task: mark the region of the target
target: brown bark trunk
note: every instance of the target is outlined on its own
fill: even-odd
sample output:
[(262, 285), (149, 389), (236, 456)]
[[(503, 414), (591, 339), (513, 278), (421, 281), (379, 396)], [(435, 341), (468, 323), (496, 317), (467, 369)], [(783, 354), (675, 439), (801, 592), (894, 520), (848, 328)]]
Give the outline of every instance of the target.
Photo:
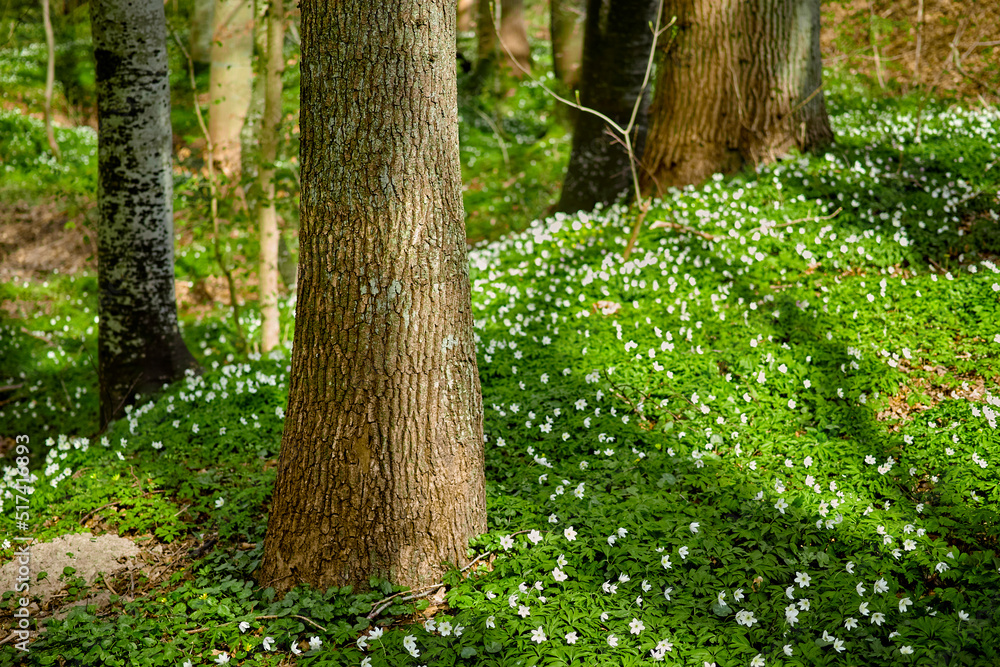
[[(623, 128), (627, 126), (640, 94), (654, 36), (648, 24), (656, 20), (657, 0), (588, 0), (580, 100), (583, 106), (601, 112)], [(568, 212), (593, 209), (597, 203), (611, 204), (632, 184), (630, 157), (622, 139), (602, 119), (580, 110), (574, 130), (572, 150), (557, 210)], [(648, 97), (646, 92), (641, 102), (631, 138), (633, 150), (637, 158), (642, 157), (645, 140)]]
[(482, 78), (491, 72), (496, 60), (498, 47), (494, 13), (496, 6), (492, 0), (478, 0), (477, 5), (476, 31), (477, 35), (477, 58), (476, 73), (478, 78)]
[(280, 337), (279, 313), (277, 304), (278, 292), (278, 245), (279, 235), (275, 203), (274, 164), (277, 152), (278, 132), (281, 116), (282, 72), (284, 68), (283, 44), (284, 40), (284, 14), (282, 0), (270, 0), (266, 16), (267, 36), (266, 41), (265, 102), (260, 131), (260, 165), (258, 173), (261, 197), (258, 209), (260, 242), (259, 267), (259, 292), (262, 323), (261, 351), (266, 354), (278, 345)]
[(551, 0), (550, 11), (550, 26), (554, 74), (570, 91), (579, 88), (582, 65), (586, 4), (585, 0)]
[(283, 593), (300, 581), (321, 588), (348, 584), (365, 589), (373, 576), (410, 586), (437, 581), (444, 563), (464, 562), (469, 538), (485, 529), (482, 405), (473, 336), (458, 149), (454, 0), (407, 0), (373, 4), (366, 0), (302, 0), (301, 84), (302, 178), (298, 298), (288, 410), (262, 563), (256, 580)]
[(644, 158), (646, 183), (661, 191), (667, 187), (696, 183), (717, 172), (733, 172), (746, 163), (770, 162), (793, 148), (810, 151), (834, 140), (823, 98), (819, 44), (820, 14), (819, 0), (758, 0), (750, 4), (733, 0), (675, 0), (666, 4), (664, 16), (677, 16), (678, 35), (662, 60), (650, 113), (652, 121)]
[(523, 0), (501, 0), (501, 11), (500, 38), (503, 44), (504, 60), (510, 74), (517, 78), (524, 76), (526, 72), (530, 72), (532, 62), (524, 15)]

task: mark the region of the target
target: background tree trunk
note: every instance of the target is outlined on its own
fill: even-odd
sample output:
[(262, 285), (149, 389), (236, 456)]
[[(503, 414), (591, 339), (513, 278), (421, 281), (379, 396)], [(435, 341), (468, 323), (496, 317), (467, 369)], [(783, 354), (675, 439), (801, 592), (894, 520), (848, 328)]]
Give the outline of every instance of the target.
[(164, 6), (160, 0), (91, 0), (91, 18), (96, 67), (99, 133), (98, 228), (99, 314), (98, 358), (102, 428), (119, 415), (137, 392), (149, 393), (178, 378), (196, 363), (181, 338), (177, 321), (174, 282), (170, 103)]
[[(641, 90), (654, 35), (649, 24), (656, 20), (657, 0), (588, 0), (580, 93), (581, 104), (604, 114), (623, 127), (627, 125)], [(592, 209), (598, 203), (611, 203), (631, 186), (630, 158), (621, 139), (616, 137), (604, 121), (589, 113), (579, 112), (573, 138), (572, 150), (558, 207), (559, 211), (570, 212)], [(642, 157), (646, 131), (646, 117), (649, 95), (645, 94), (634, 126), (633, 147), (637, 157)]]
[(524, 70), (530, 71), (532, 62), (524, 15), (523, 0), (501, 0), (501, 11), (500, 38), (507, 49), (502, 48), (505, 62), (511, 75), (517, 78), (524, 76)]
[(46, 82), (44, 96), (44, 122), (48, 143), (51, 151), (56, 160), (60, 160), (60, 152), (54, 134), (52, 123), (52, 102), (55, 74), (55, 40), (50, 15), (49, 0), (41, 0), (42, 7), (43, 23), (47, 47), (47, 57)]
[(458, 146), (454, 0), (405, 0), (374, 4), (366, 0), (302, 0), (301, 84), (302, 178), (298, 299), (288, 410), (262, 563), (256, 580), (283, 593), (300, 581), (321, 588), (348, 583), (364, 589), (373, 575), (410, 587), (439, 580), (444, 562), (465, 562), (468, 539), (485, 530), (482, 404), (473, 337)]
[(833, 140), (821, 87), (821, 60), (819, 48), (820, 12), (819, 0), (758, 0), (749, 4), (733, 0), (676, 0), (666, 4), (665, 15), (677, 15), (678, 37), (661, 61), (651, 114), (652, 120), (643, 163), (651, 175), (646, 178), (660, 189), (699, 182), (714, 173), (736, 171), (747, 161), (753, 164), (773, 160), (794, 147), (805, 150), (825, 145)]
[(581, 75), (586, 9), (586, 2), (582, 0), (551, 0), (550, 9), (550, 26), (554, 74), (571, 92), (579, 87)]
[(474, 17), (476, 5), (475, 0), (458, 0), (457, 5), (457, 17), (456, 22), (458, 31), (465, 32), (472, 30), (474, 25)]
[(477, 61), (475, 71), (475, 77), (480, 83), (491, 75), (496, 63), (499, 47), (497, 40), (495, 17), (494, 12), (500, 7), (491, 0), (478, 0), (477, 5), (476, 23), (477, 45)]
[(192, 59), (197, 65), (206, 65), (211, 63), (212, 36), (214, 25), (214, 16), (215, 0), (194, 0), (192, 6), (190, 24), (189, 52)]
[(270, 0), (266, 17), (267, 34), (265, 82), (265, 107), (261, 121), (259, 183), (261, 191), (261, 200), (258, 205), (260, 244), (259, 267), (259, 293), (262, 322), (262, 352), (267, 353), (279, 344), (280, 336), (279, 312), (277, 304), (278, 292), (278, 245), (279, 235), (275, 202), (274, 167), (277, 151), (278, 133), (282, 112), (281, 104), (282, 82), (281, 77), (284, 66), (284, 15), (282, 0)]
[(213, 141), (215, 158), (226, 177), (238, 180), (241, 162), (241, 148), (240, 133), (247, 115), (251, 95), (253, 75), (252, 61), (253, 49), (253, 4), (247, 0), (215, 0), (213, 37), (211, 48), (209, 131)]

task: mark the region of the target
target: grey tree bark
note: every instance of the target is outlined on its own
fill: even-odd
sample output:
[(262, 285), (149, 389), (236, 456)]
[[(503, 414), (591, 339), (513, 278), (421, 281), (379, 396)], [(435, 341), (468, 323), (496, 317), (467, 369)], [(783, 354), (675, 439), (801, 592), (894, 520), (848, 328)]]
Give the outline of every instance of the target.
[[(640, 93), (653, 40), (651, 24), (655, 20), (658, 0), (588, 0), (583, 52), (583, 65), (580, 86), (580, 101), (583, 106), (599, 111), (623, 127), (627, 126)], [(559, 211), (570, 212), (592, 209), (598, 203), (610, 204), (631, 186), (630, 158), (620, 138), (616, 138), (604, 121), (590, 113), (578, 112), (571, 154), (558, 207)], [(643, 97), (635, 125), (632, 145), (637, 157), (641, 157), (646, 135), (648, 91)]]
[(274, 164), (277, 155), (278, 133), (281, 117), (282, 72), (284, 68), (284, 13), (282, 0), (270, 0), (265, 19), (267, 27), (265, 81), (265, 107), (261, 122), (259, 183), (261, 191), (261, 200), (258, 207), (258, 217), (260, 244), (258, 280), (262, 328), (261, 351), (267, 353), (279, 344), (280, 335), (279, 311), (277, 304), (279, 275), (278, 271), (279, 233), (275, 203)]
[(160, 0), (91, 0), (91, 22), (95, 57), (99, 131), (98, 230), (99, 312), (98, 361), (100, 385), (100, 420), (102, 428), (119, 416), (136, 393), (151, 393), (197, 366), (180, 335), (177, 319), (174, 285), (170, 102), (164, 6)]
[(398, 0), (374, 4), (367, 0), (302, 0), (300, 267), (289, 401), (263, 557), (256, 580), (283, 593), (300, 581), (321, 588), (349, 584), (365, 589), (373, 575), (410, 587), (439, 580), (444, 563), (464, 563), (469, 538), (486, 529), (481, 395), (475, 354), (459, 163), (454, 0)]
[(823, 98), (820, 46), (820, 0), (671, 0), (665, 7), (665, 16), (677, 16), (677, 38), (660, 62), (654, 100), (650, 113), (652, 121), (644, 159), (648, 184), (663, 188), (699, 182), (714, 173), (735, 171), (745, 163), (771, 161), (794, 147), (804, 151), (823, 146), (834, 140)]

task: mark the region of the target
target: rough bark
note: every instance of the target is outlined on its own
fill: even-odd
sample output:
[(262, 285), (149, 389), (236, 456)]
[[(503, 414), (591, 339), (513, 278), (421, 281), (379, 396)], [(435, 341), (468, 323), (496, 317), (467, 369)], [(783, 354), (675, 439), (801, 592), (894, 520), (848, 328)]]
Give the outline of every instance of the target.
[(102, 428), (119, 415), (137, 392), (147, 394), (180, 377), (196, 364), (181, 338), (177, 321), (174, 282), (170, 104), (164, 7), (160, 0), (91, 0), (91, 21), (95, 56), (99, 130), (98, 233), (99, 315), (98, 361)]
[(208, 65), (211, 61), (211, 49), (215, 0), (194, 0), (191, 8), (189, 51), (192, 60), (199, 65)]
[(365, 0), (302, 0), (300, 266), (289, 401), (263, 558), (256, 580), (283, 593), (300, 581), (321, 588), (349, 584), (365, 589), (372, 575), (411, 587), (439, 580), (444, 564), (465, 562), (468, 538), (485, 530), (482, 404), (474, 346), (459, 164), (454, 0), (402, 0), (373, 4)]
[(550, 27), (554, 75), (570, 90), (578, 89), (581, 75), (586, 7), (585, 0), (551, 0), (550, 9)]
[(252, 61), (253, 49), (253, 15), (252, 2), (245, 0), (215, 0), (213, 21), (213, 38), (211, 47), (209, 132), (213, 142), (215, 159), (226, 176), (238, 180), (241, 162), (241, 148), (240, 133), (247, 115), (251, 95), (253, 75)]
[(44, 122), (48, 143), (51, 151), (56, 159), (60, 160), (60, 152), (54, 134), (52, 123), (52, 101), (55, 73), (55, 40), (50, 15), (49, 0), (42, 0), (43, 25), (46, 39), (47, 51), (46, 83), (44, 94)]
[(735, 171), (745, 163), (770, 162), (794, 147), (806, 151), (829, 143), (833, 138), (821, 89), (820, 22), (819, 0), (757, 0), (751, 3), (734, 0), (675, 0), (666, 4), (665, 16), (677, 16), (678, 35), (660, 63), (644, 161), (648, 174), (646, 181), (659, 189), (699, 182), (714, 173)]
[(501, 0), (501, 10), (500, 39), (505, 46), (503, 50), (505, 63), (510, 74), (517, 78), (524, 76), (526, 71), (530, 72), (532, 62), (524, 15), (523, 0)]
[(279, 276), (278, 271), (278, 244), (279, 236), (275, 203), (274, 164), (277, 152), (278, 130), (281, 119), (282, 72), (284, 67), (284, 22), (282, 0), (270, 0), (266, 17), (267, 34), (265, 80), (265, 106), (261, 121), (259, 182), (261, 193), (261, 200), (258, 207), (260, 244), (259, 263), (259, 293), (262, 322), (262, 352), (267, 353), (278, 345), (280, 336), (279, 314), (277, 305)]
[[(599, 111), (623, 127), (627, 126), (640, 93), (652, 44), (653, 34), (650, 25), (656, 19), (657, 0), (588, 0), (580, 93), (580, 101), (583, 106)], [(622, 141), (604, 121), (590, 113), (579, 112), (575, 128), (571, 154), (558, 207), (559, 211), (570, 212), (592, 209), (598, 203), (611, 203), (631, 186), (630, 158)], [(637, 158), (642, 156), (646, 133), (646, 122), (649, 97), (648, 92), (643, 97), (633, 132), (632, 143)]]

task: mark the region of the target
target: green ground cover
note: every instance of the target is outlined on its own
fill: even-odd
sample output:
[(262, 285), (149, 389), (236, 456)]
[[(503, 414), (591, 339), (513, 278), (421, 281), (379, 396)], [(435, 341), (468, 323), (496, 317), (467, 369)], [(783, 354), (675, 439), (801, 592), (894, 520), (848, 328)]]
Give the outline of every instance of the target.
[[(478, 358), (484, 396), (490, 530), (471, 545), (477, 566), (448, 574), (445, 604), (395, 598), (390, 584), (373, 580), (371, 592), (297, 590), (279, 602), (248, 578), (260, 557), (288, 386), (288, 347), (266, 358), (239, 356), (226, 308), (182, 316), (185, 338), (206, 369), (134, 408), (103, 437), (96, 438), (96, 277), (88, 274), (13, 281), (0, 286), (6, 308), (0, 318), (0, 385), (20, 385), (0, 408), (0, 433), (31, 433), (38, 539), (81, 530), (80, 518), (124, 536), (167, 543), (218, 534), (216, 549), (130, 602), (116, 596), (110, 612), (80, 606), (33, 644), (29, 664), (184, 665), (282, 663), (354, 665), (767, 665), (996, 665), (1000, 661), (1000, 560), (997, 556), (1000, 336), (998, 113), (936, 101), (874, 98), (854, 80), (827, 71), (836, 146), (674, 192), (654, 204), (630, 261), (620, 257), (636, 213), (623, 205), (571, 216), (540, 216), (556, 191), (568, 148), (565, 131), (538, 86), (524, 86), (497, 108), (486, 94), (462, 97), (462, 154), (470, 239), (481, 240), (470, 253)], [(192, 283), (217, 273), (202, 219), (203, 187), (196, 178), (178, 174), (178, 275)], [(82, 146), (57, 168), (17, 161), (14, 173), (51, 169), (53, 185), (93, 168), (92, 135), (76, 130)], [(252, 264), (256, 249), (249, 228), (234, 224), (227, 252)], [(14, 467), (5, 468), (0, 534), (13, 534)], [(24, 154), (45, 148), (37, 122), (22, 127)], [(22, 656), (9, 645), (0, 647), (0, 664), (17, 664)], [(698, 229), (712, 240), (660, 226), (659, 221)], [(252, 332), (259, 316), (250, 304), (243, 325)], [(291, 322), (294, 298), (283, 299), (284, 322)], [(11, 560), (14, 545), (3, 542), (0, 561)]]

